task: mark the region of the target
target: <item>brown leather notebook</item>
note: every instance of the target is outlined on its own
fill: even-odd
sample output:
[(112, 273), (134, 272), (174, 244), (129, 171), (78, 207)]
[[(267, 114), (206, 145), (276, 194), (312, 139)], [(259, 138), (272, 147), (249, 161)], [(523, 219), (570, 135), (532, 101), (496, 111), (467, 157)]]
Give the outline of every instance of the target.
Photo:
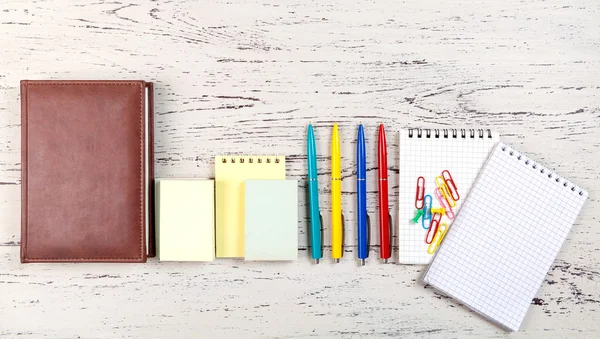
[(23, 80), (21, 84), (22, 134), (22, 217), (21, 262), (145, 262), (147, 257), (155, 255), (153, 215), (153, 91), (152, 83), (141, 81), (31, 81)]

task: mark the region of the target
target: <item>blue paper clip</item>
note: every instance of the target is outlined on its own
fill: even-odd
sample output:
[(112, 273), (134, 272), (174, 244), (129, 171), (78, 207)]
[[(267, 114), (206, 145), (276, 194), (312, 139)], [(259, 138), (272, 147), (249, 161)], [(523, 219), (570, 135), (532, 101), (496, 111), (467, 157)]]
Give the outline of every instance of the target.
[(424, 198), (424, 203), (422, 221), (422, 227), (425, 229), (429, 229), (430, 225), (430, 220), (432, 219), (432, 215), (430, 210), (432, 206), (432, 199), (431, 195), (427, 194)]

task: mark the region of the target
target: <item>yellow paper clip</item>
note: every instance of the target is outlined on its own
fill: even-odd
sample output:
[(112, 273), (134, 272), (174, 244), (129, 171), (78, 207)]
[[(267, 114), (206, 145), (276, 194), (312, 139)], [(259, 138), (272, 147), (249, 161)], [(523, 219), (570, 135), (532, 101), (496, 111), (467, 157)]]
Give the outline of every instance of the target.
[(433, 240), (429, 246), (427, 252), (429, 254), (434, 254), (441, 243), (448, 229), (448, 224), (446, 223), (442, 223), (439, 227)]
[(423, 213), (423, 209), (419, 209), (417, 212), (416, 216), (411, 220), (415, 223), (418, 223), (419, 218), (420, 219), (424, 212)]
[(445, 215), (445, 211), (446, 211), (444, 207), (434, 208), (432, 207), (430, 210), (432, 214), (438, 213), (442, 215), (443, 216)]
[(436, 184), (440, 191), (451, 207), (455, 207), (457, 202), (453, 199), (449, 189), (447, 185), (442, 176), (437, 176), (436, 179)]

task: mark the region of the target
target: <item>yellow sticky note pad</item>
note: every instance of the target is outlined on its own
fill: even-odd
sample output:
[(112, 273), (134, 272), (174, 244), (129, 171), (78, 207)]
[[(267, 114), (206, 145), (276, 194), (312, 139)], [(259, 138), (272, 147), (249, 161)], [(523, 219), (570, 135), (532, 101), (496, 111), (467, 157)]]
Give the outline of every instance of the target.
[(244, 227), (245, 221), (245, 180), (264, 180), (268, 179), (277, 180), (285, 180), (285, 156), (216, 156), (215, 161), (216, 211), (216, 257), (244, 257), (245, 231)]
[(197, 179), (157, 179), (155, 195), (156, 231), (158, 257), (159, 261), (211, 261), (215, 259), (214, 181)]

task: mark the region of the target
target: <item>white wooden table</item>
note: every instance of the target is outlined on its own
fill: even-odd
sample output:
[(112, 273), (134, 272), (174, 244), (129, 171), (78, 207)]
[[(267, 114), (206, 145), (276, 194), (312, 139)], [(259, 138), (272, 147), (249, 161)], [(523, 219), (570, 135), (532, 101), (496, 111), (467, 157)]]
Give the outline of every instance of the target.
[[(156, 82), (156, 164), (158, 177), (212, 177), (216, 154), (273, 153), (288, 155), (288, 177), (300, 180), (305, 189), (305, 134), (308, 121), (316, 124), (320, 159), (321, 201), (327, 226), (329, 201), (327, 187), (330, 126), (336, 120), (342, 129), (344, 206), (348, 227), (346, 239), (354, 239), (354, 141), (359, 120), (367, 126), (370, 168), (375, 169), (376, 125), (386, 123), (390, 145), (393, 193), (397, 195), (397, 131), (405, 126), (494, 128), (505, 140), (589, 190), (591, 196), (530, 310), (521, 331), (510, 337), (576, 338), (600, 336), (600, 230), (597, 226), (600, 201), (600, 6), (596, 0), (566, 1), (383, 1), (284, 1), (179, 1), (5, 0), (0, 5), (0, 337), (104, 338), (141, 337), (183, 338), (188, 337), (409, 337), (464, 338), (503, 337), (508, 334), (463, 307), (417, 282), (424, 267), (382, 264), (371, 258), (365, 267), (358, 267), (352, 245), (339, 265), (326, 260), (317, 266), (311, 264), (306, 249), (306, 199), (301, 195), (300, 260), (292, 263), (252, 263), (239, 260), (219, 260), (209, 263), (85, 264), (19, 264), (20, 204), (20, 126), (19, 79), (142, 79)], [(376, 213), (376, 189), (371, 185), (369, 199), (370, 213)]]

